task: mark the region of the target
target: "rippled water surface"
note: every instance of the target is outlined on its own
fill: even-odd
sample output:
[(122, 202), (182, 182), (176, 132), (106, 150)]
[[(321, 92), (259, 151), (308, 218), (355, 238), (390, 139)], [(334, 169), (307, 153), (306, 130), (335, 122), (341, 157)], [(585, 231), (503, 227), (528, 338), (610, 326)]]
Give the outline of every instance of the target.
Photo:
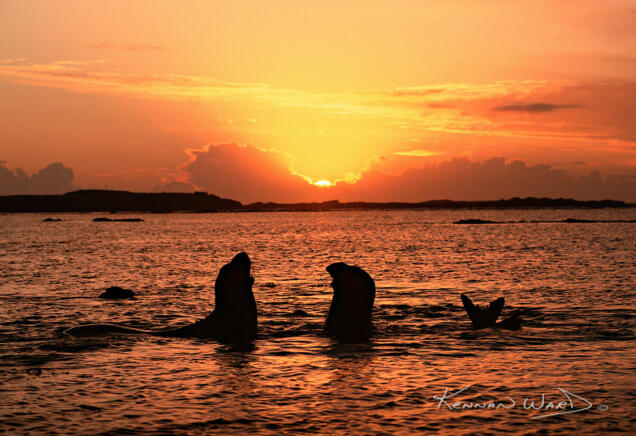
[[(0, 430), (16, 433), (94, 434), (114, 432), (185, 433), (428, 433), (604, 433), (612, 431), (636, 431), (635, 305), (636, 281), (636, 223), (534, 223), (459, 225), (452, 222), (466, 217), (501, 221), (582, 219), (605, 220), (636, 219), (636, 210), (455, 211), (374, 211), (302, 213), (192, 214), (143, 215), (144, 223), (92, 223), (93, 214), (61, 214), (62, 222), (41, 222), (47, 215), (0, 215)], [(251, 349), (239, 349), (205, 340), (149, 337), (141, 335), (74, 339), (60, 332), (79, 323), (114, 322), (143, 328), (185, 325), (212, 312), (212, 285), (220, 267), (241, 250), (252, 257), (259, 317), (259, 338)], [(377, 332), (369, 344), (338, 344), (320, 333), (332, 295), (325, 267), (336, 260), (358, 265), (374, 276), (377, 288), (374, 316)], [(524, 327), (518, 331), (485, 330), (473, 333), (458, 296), (463, 292), (482, 304), (504, 295), (504, 313), (524, 309)], [(116, 302), (96, 298), (104, 288), (115, 285), (135, 290), (137, 299)], [(543, 393), (546, 401), (540, 410), (523, 408), (533, 399), (539, 408)], [(573, 413), (541, 417), (561, 410)], [(301, 308), (308, 316), (291, 316)]]

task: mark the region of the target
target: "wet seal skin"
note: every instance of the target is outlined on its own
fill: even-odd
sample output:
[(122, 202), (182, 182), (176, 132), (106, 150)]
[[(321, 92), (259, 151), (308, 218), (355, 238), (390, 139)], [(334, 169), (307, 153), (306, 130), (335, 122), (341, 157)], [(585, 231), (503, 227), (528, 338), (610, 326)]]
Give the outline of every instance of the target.
[(372, 312), (375, 296), (375, 282), (367, 272), (356, 266), (351, 266), (341, 262), (330, 264), (326, 269), (333, 279), (331, 286), (334, 292), (325, 324), (325, 332), (341, 341), (352, 342), (363, 342), (369, 339), (373, 331)]
[(471, 320), (473, 329), (495, 328), (499, 328), (511, 330), (516, 330), (521, 328), (521, 320), (518, 312), (498, 323), (496, 322), (502, 312), (505, 301), (503, 296), (491, 302), (487, 308), (482, 308), (478, 305), (475, 305), (469, 297), (461, 293), (461, 300), (468, 315)]
[(145, 330), (110, 324), (95, 324), (79, 326), (68, 329), (64, 333), (78, 337), (125, 333), (149, 334), (159, 336), (210, 338), (229, 343), (248, 343), (257, 337), (257, 311), (255, 299), (252, 290), (254, 280), (250, 273), (251, 265), (250, 258), (244, 251), (234, 257), (231, 262), (222, 267), (215, 282), (215, 310), (205, 318), (187, 326), (174, 329), (154, 330)]

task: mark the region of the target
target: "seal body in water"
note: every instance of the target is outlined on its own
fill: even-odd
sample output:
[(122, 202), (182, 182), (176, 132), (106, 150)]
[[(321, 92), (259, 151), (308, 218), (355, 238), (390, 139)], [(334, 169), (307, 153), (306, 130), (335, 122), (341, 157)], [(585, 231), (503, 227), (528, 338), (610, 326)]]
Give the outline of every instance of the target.
[(187, 326), (173, 329), (157, 330), (145, 330), (110, 324), (96, 324), (79, 326), (68, 329), (64, 332), (73, 336), (91, 336), (121, 333), (141, 333), (162, 336), (212, 338), (231, 343), (242, 343), (252, 341), (257, 336), (257, 310), (252, 288), (254, 280), (250, 273), (251, 263), (249, 257), (244, 251), (234, 257), (231, 262), (222, 267), (215, 282), (215, 310), (205, 318)]
[(333, 279), (331, 286), (334, 292), (325, 324), (325, 332), (340, 340), (351, 342), (367, 341), (373, 331), (372, 312), (375, 296), (375, 282), (367, 272), (356, 266), (352, 266), (339, 262), (329, 265), (326, 269)]

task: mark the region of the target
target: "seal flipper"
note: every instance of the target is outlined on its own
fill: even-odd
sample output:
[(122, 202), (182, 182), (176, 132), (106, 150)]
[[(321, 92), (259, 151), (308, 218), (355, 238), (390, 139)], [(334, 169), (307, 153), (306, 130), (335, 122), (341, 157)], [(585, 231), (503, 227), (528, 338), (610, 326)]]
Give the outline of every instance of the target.
[(464, 294), (461, 294), (461, 300), (465, 309), (467, 313), (471, 319), (472, 321), (475, 311), (476, 313), (477, 309), (470, 298)]
[(493, 301), (489, 304), (489, 308), (484, 312), (488, 313), (493, 326), (501, 314), (504, 306), (505, 301), (503, 297), (499, 297), (499, 298)]
[(498, 298), (490, 303), (488, 309), (483, 309), (473, 303), (471, 299), (464, 294), (461, 294), (461, 299), (464, 307), (472, 323), (474, 329), (479, 329), (491, 327), (495, 327), (496, 321), (499, 317), (503, 309), (504, 303), (505, 301), (503, 297)]

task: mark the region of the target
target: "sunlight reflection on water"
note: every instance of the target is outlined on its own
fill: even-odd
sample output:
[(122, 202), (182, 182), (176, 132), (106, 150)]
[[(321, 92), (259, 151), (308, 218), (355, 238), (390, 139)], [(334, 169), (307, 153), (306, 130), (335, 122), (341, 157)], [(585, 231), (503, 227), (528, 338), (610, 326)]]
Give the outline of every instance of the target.
[[(636, 210), (585, 210), (471, 211), (367, 211), (361, 212), (143, 215), (143, 223), (93, 223), (91, 214), (62, 214), (63, 222), (43, 223), (44, 215), (0, 215), (1, 380), (0, 429), (23, 432), (92, 433), (129, 430), (165, 433), (238, 432), (392, 432), (435, 431), (458, 434), (477, 432), (603, 432), (635, 429), (634, 316), (636, 223), (454, 225), (453, 221), (465, 218), (500, 220), (621, 219), (635, 219)], [(260, 334), (252, 349), (240, 350), (204, 340), (120, 336), (74, 339), (59, 335), (64, 328), (87, 322), (117, 322), (139, 327), (184, 325), (210, 313), (213, 282), (220, 267), (242, 249), (252, 256)], [(332, 296), (325, 267), (336, 260), (361, 266), (375, 278), (377, 289), (374, 317), (377, 333), (370, 344), (340, 345), (321, 335), (321, 328)], [(541, 420), (529, 419), (538, 412), (517, 407), (510, 410), (447, 410), (432, 397), (473, 385), (461, 399), (476, 401), (547, 396), (559, 401), (558, 386), (594, 402), (594, 410)], [(464, 291), (481, 304), (504, 295), (507, 310), (527, 309), (522, 331), (472, 331), (458, 297)], [(138, 299), (118, 302), (96, 299), (102, 288), (114, 285), (134, 289)], [(290, 317), (299, 308), (309, 316)]]

